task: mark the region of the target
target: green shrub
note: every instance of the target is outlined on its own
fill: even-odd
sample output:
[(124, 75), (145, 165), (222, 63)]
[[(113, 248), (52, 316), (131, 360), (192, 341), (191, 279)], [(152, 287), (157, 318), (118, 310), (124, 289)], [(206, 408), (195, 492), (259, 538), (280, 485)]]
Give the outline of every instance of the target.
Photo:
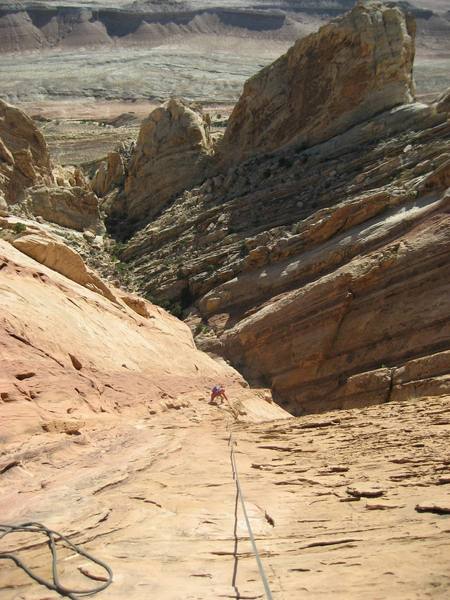
[(20, 222), (16, 222), (13, 227), (13, 229), (16, 234), (20, 234), (25, 232), (27, 229), (26, 225), (25, 224)]
[(119, 242), (115, 242), (117, 243), (114, 243), (110, 250), (111, 257), (112, 256), (116, 258), (119, 258), (122, 252), (123, 252), (127, 245), (125, 243)]
[(176, 302), (177, 303), (169, 303), (169, 307), (167, 309), (172, 315), (180, 319), (182, 318), (183, 314), (183, 310), (180, 303)]
[(129, 267), (129, 265), (125, 263), (119, 261), (115, 263), (115, 267), (116, 271), (120, 273), (124, 273), (128, 271)]
[(195, 335), (204, 334), (206, 334), (210, 332), (211, 330), (211, 328), (207, 325), (201, 322), (199, 323), (198, 323), (195, 329)]

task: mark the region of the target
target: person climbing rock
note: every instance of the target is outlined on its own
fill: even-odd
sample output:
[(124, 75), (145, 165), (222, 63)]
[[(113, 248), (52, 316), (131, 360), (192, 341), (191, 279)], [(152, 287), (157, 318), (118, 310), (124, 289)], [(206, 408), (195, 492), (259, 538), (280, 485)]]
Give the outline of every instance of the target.
[(228, 403), (228, 399), (225, 393), (225, 390), (223, 384), (219, 384), (214, 386), (211, 391), (211, 397), (209, 403), (218, 405), (218, 400), (220, 398), (222, 404), (225, 399)]

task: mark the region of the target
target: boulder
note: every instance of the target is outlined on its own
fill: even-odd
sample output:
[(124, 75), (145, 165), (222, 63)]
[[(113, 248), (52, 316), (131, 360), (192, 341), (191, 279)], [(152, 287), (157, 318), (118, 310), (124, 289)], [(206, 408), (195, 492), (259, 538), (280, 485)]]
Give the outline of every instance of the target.
[(395, 106), (411, 102), (414, 95), (412, 69), (414, 54), (415, 22), (397, 7), (390, 7), (374, 2), (356, 5), (352, 11), (324, 26), (317, 32), (297, 41), (286, 53), (246, 82), (243, 92), (231, 115), (224, 137), (221, 152), (224, 162), (237, 162), (250, 155), (272, 151), (290, 144), (308, 147), (326, 140), (379, 113)]
[(42, 217), (46, 220), (62, 226), (81, 231), (88, 229), (96, 233), (104, 232), (104, 227), (99, 210), (98, 198), (90, 189), (78, 186), (70, 187), (42, 186), (44, 187), (34, 187), (28, 190), (26, 205), (34, 215)]
[(174, 195), (190, 188), (204, 179), (212, 150), (212, 146), (207, 127), (201, 114), (177, 99), (171, 99), (161, 107), (154, 110), (142, 124), (135, 150), (129, 165), (129, 173), (125, 183), (125, 206), (126, 216), (134, 220), (147, 219), (156, 215)]
[(49, 268), (63, 275), (69, 279), (101, 295), (113, 302), (118, 302), (115, 296), (111, 290), (94, 272), (87, 268), (80, 255), (74, 250), (65, 244), (60, 239), (48, 237), (39, 233), (35, 234), (25, 235), (13, 241), (13, 245), (23, 253)]
[(124, 182), (125, 174), (125, 168), (124, 161), (121, 155), (118, 151), (113, 151), (108, 154), (106, 161), (102, 161), (92, 181), (92, 189), (99, 197), (103, 197), (115, 188), (119, 186)]
[(51, 185), (53, 181), (49, 155), (44, 137), (31, 118), (19, 109), (5, 102), (0, 99), (0, 191), (8, 204), (13, 204), (23, 199), (24, 190), (31, 186), (39, 184)]

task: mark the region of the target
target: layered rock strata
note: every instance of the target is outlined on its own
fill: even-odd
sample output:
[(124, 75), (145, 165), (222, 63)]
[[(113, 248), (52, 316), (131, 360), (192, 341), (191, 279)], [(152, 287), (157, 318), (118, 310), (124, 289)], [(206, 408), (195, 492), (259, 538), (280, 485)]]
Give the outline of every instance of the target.
[(222, 147), (223, 160), (236, 162), (256, 153), (260, 154), (293, 143), (307, 147), (323, 141), (380, 112), (411, 101), (415, 92), (412, 75), (415, 28), (414, 21), (397, 8), (369, 2), (359, 4), (349, 13), (297, 42), (287, 53), (246, 82), (242, 95), (235, 107), (229, 121)]
[[(184, 314), (203, 347), (226, 356), (252, 380), (273, 386), (278, 399), (295, 412), (323, 410), (332, 406), (350, 406), (385, 401), (395, 394), (415, 396), (414, 387), (448, 390), (444, 371), (439, 353), (449, 349), (448, 323), (450, 315), (448, 280), (448, 206), (450, 127), (446, 114), (424, 105), (413, 104), (389, 111), (309, 150), (290, 149), (262, 158), (254, 158), (182, 196), (164, 214), (130, 240), (121, 257), (129, 262), (140, 289), (170, 306), (185, 309)], [(429, 361), (429, 375), (406, 381), (395, 380), (395, 372), (413, 360)], [(414, 288), (414, 302), (408, 301)]]

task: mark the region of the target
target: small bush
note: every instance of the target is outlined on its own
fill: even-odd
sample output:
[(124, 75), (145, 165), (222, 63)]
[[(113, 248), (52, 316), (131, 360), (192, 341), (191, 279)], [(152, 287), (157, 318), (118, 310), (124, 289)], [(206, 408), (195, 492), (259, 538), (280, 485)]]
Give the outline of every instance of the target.
[(195, 335), (204, 334), (206, 334), (210, 332), (211, 330), (211, 328), (207, 325), (201, 322), (199, 323), (198, 323), (195, 329)]
[(20, 222), (16, 222), (13, 227), (13, 229), (16, 234), (20, 234), (25, 232), (27, 229), (26, 225), (25, 224)]
[(176, 302), (178, 303), (174, 303), (170, 304), (169, 302), (169, 306), (167, 309), (172, 315), (180, 319), (182, 318), (183, 314), (183, 310), (180, 303)]
[(115, 263), (115, 267), (116, 271), (120, 273), (124, 273), (128, 271), (129, 267), (128, 264), (118, 261), (119, 262)]
[(111, 256), (116, 257), (114, 258), (119, 258), (121, 254), (126, 247), (126, 244), (121, 242), (117, 242), (111, 247), (110, 252)]
[(247, 256), (249, 252), (249, 251), (245, 243), (246, 242), (242, 242), (240, 247), (239, 254), (241, 258), (243, 258)]

